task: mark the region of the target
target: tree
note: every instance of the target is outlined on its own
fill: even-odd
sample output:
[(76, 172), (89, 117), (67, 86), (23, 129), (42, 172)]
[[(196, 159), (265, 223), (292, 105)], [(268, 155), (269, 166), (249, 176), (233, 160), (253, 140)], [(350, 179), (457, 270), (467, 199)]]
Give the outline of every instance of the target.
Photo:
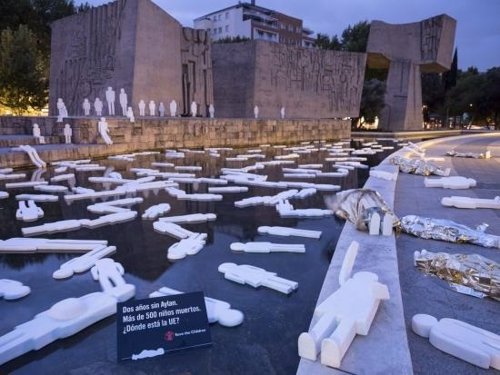
[(16, 31), (12, 31), (8, 28), (2, 31), (0, 35), (0, 104), (4, 106), (12, 109), (15, 113), (19, 114), (31, 108), (40, 109), (46, 105), (47, 99), (47, 65), (44, 64), (45, 59), (40, 56), (41, 53), (37, 47), (37, 41), (34, 35), (27, 26), (20, 25)]
[(445, 72), (442, 77), (443, 78), (443, 82), (444, 90), (446, 93), (448, 91), (456, 85), (458, 76), (458, 53), (456, 48), (455, 50), (451, 66), (449, 71)]
[(342, 45), (337, 36), (338, 35), (334, 35), (330, 38), (328, 35), (324, 34), (318, 33), (316, 39), (315, 44), (318, 48), (326, 50), (341, 50), (342, 46)]
[(371, 79), (364, 82), (360, 108), (360, 116), (364, 118), (364, 122), (359, 125), (362, 126), (365, 122), (369, 123), (373, 123), (384, 107), (385, 103), (384, 97), (386, 88), (385, 83), (377, 79)]
[(363, 21), (351, 26), (349, 25), (342, 33), (342, 50), (352, 52), (366, 52), (367, 45), (370, 28), (370, 23), (367, 21)]

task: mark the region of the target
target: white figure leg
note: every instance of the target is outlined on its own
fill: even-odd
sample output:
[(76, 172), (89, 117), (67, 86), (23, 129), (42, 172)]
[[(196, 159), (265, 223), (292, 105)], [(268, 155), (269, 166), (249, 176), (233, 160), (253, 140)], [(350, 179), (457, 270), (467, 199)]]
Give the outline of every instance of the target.
[(354, 320), (344, 317), (333, 332), (331, 336), (323, 340), (321, 346), (321, 364), (331, 367), (340, 368), (341, 361), (351, 344), (356, 334), (356, 324)]
[(370, 219), (369, 226), (369, 234), (372, 235), (379, 235), (380, 233), (380, 229), (381, 219), (379, 214), (377, 213), (373, 213)]
[(314, 361), (316, 360), (321, 348), (321, 342), (330, 335), (337, 325), (337, 319), (333, 313), (326, 313), (321, 317), (310, 331), (301, 333), (298, 340), (298, 353), (300, 357)]

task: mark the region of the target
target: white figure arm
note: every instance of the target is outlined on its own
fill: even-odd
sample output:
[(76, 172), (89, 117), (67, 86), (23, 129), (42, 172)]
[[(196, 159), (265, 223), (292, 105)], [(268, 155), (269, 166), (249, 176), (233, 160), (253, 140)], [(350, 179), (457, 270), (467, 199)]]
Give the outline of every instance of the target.
[(97, 281), (99, 278), (99, 272), (97, 266), (95, 266), (91, 268), (91, 274), (94, 280)]

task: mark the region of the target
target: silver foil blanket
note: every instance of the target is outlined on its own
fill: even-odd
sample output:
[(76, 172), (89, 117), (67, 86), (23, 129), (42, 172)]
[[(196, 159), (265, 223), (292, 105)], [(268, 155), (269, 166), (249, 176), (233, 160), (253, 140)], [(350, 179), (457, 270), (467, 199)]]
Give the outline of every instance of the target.
[(424, 250), (414, 252), (414, 258), (415, 266), (421, 271), (427, 274), (436, 276), (449, 282), (452, 288), (460, 293), (464, 293), (478, 297), (482, 297), (487, 296), (496, 300), (500, 301), (500, 264), (482, 256), (477, 254), (451, 254), (442, 252), (436, 253), (431, 252)]
[(449, 168), (444, 169), (431, 163), (421, 159), (412, 159), (396, 156), (390, 159), (393, 164), (398, 165), (400, 171), (405, 173), (428, 176), (433, 174), (440, 176), (448, 176), (450, 172)]
[(333, 210), (337, 217), (350, 221), (360, 230), (367, 231), (372, 214), (376, 212), (382, 216), (390, 213), (394, 218), (394, 226), (400, 222), (379, 193), (377, 191), (368, 189), (352, 189), (339, 192), (334, 196), (326, 197), (325, 202), (329, 209)]
[(422, 217), (415, 215), (407, 215), (402, 218), (400, 222), (400, 227), (402, 231), (420, 238), (440, 240), (449, 242), (460, 243), (471, 243), (485, 247), (500, 248), (500, 236), (483, 233), (487, 226), (484, 224), (475, 229), (466, 226), (449, 220)]

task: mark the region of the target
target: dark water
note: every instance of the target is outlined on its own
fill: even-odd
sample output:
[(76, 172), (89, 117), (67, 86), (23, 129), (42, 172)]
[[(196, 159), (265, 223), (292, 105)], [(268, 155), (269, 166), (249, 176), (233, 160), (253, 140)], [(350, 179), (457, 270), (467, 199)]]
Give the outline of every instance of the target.
[[(36, 237), (79, 239), (104, 239), (119, 249), (111, 257), (124, 265), (126, 282), (136, 285), (136, 299), (147, 298), (150, 293), (164, 286), (184, 291), (202, 291), (208, 296), (226, 301), (246, 315), (240, 327), (226, 328), (216, 325), (211, 326), (213, 345), (208, 348), (182, 351), (140, 361), (117, 362), (115, 316), (109, 317), (68, 338), (57, 341), (37, 351), (30, 352), (1, 366), (0, 373), (31, 374), (190, 374), (294, 374), (298, 365), (297, 336), (307, 329), (336, 243), (344, 223), (335, 217), (316, 219), (281, 219), (273, 206), (235, 208), (234, 201), (256, 195), (274, 195), (284, 189), (251, 187), (247, 193), (226, 194), (221, 202), (198, 202), (178, 201), (163, 191), (139, 193), (145, 202), (132, 208), (140, 212), (136, 220), (118, 225)], [(31, 287), (31, 294), (17, 302), (0, 299), (0, 336), (66, 297), (77, 297), (100, 290), (99, 284), (93, 280), (89, 272), (63, 280), (52, 279), (52, 273), (75, 255), (57, 254), (16, 255), (0, 255), (0, 277), (18, 280)], [(184, 226), (191, 231), (208, 233), (207, 245), (198, 254), (173, 263), (167, 261), (167, 249), (177, 240), (153, 231), (152, 222), (140, 218), (143, 211), (152, 205), (167, 202), (172, 208), (168, 215), (214, 212), (218, 220), (208, 223)], [(44, 209), (45, 217), (35, 223), (26, 224), (15, 219), (16, 201), (14, 195), (33, 189), (9, 190), (11, 198), (0, 201), (0, 239), (22, 236), (20, 228), (59, 220), (98, 217), (85, 209), (92, 201), (77, 201), (68, 206), (62, 198), (58, 203), (37, 203)], [(218, 177), (221, 167), (240, 168), (262, 159), (243, 162), (225, 161), (225, 157), (244, 153), (244, 150), (221, 151), (220, 159), (198, 154), (187, 154), (185, 159), (165, 159), (164, 155), (138, 156), (135, 162), (100, 160), (99, 164), (112, 167), (125, 178), (135, 178), (129, 169), (135, 167), (151, 168), (151, 161), (167, 161), (179, 165), (198, 165), (203, 167), (203, 172), (196, 172), (197, 177)], [(265, 288), (256, 289), (226, 281), (216, 268), (223, 262), (255, 265), (299, 283), (299, 289), (288, 296)], [(269, 241), (280, 243), (305, 243), (306, 254), (244, 254), (230, 252), (230, 242)], [(280, 237), (257, 234), (257, 228), (262, 225), (276, 225), (324, 231), (320, 240), (292, 237)], [(293, 179), (299, 181), (342, 185), (342, 189), (363, 186), (369, 171), (357, 169), (344, 178), (324, 178), (311, 180)], [(290, 201), (297, 208), (324, 208), (324, 196), (335, 193), (319, 192), (310, 198)], [(101, 176), (103, 172), (76, 172), (76, 185), (101, 190), (102, 186), (87, 182), (89, 176)], [(303, 153), (297, 164), (322, 163), (328, 152)], [(281, 166), (268, 167), (255, 173), (267, 174), (270, 181), (282, 180)], [(194, 186), (181, 184), (180, 188), (189, 192), (207, 192), (207, 185)], [(376, 165), (391, 151), (368, 156), (368, 165)], [(286, 152), (278, 149), (262, 148), (271, 161), (271, 155)], [(324, 162), (323, 171), (334, 171), (329, 162)], [(50, 168), (42, 177), (48, 180), (54, 173)], [(0, 182), (0, 190), (4, 190), (4, 182)]]

